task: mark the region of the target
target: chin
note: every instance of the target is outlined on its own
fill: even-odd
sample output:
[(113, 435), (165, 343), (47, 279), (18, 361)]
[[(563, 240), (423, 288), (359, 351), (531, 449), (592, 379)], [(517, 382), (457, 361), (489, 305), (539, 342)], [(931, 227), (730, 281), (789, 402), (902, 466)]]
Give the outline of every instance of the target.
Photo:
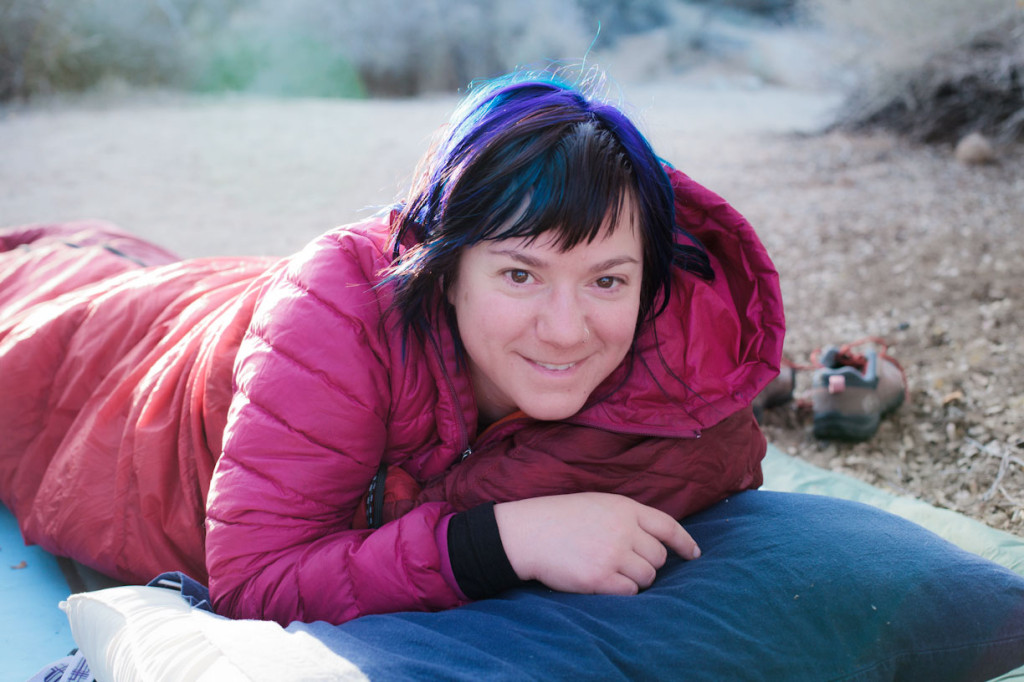
[(570, 418), (579, 412), (582, 408), (585, 401), (581, 401), (577, 403), (562, 402), (558, 404), (548, 405), (540, 405), (536, 404), (519, 407), (523, 412), (532, 418), (542, 421), (558, 421)]

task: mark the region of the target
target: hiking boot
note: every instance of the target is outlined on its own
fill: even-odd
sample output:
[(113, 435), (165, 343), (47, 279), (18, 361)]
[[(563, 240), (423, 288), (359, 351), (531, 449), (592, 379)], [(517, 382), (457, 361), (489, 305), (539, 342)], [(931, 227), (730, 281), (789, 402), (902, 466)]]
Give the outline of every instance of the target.
[(893, 411), (903, 403), (906, 395), (906, 383), (903, 371), (897, 362), (886, 354), (884, 349), (880, 352), (874, 349), (867, 350), (863, 355), (851, 352), (853, 344), (841, 347), (828, 347), (819, 358), (821, 366), (813, 375), (811, 393), (813, 409), (813, 432), (816, 438), (861, 441), (871, 438), (878, 429), (881, 417)]
[(785, 404), (792, 400), (794, 393), (796, 370), (794, 366), (783, 366), (780, 374), (767, 385), (754, 399), (751, 404), (758, 424), (762, 423), (764, 410)]

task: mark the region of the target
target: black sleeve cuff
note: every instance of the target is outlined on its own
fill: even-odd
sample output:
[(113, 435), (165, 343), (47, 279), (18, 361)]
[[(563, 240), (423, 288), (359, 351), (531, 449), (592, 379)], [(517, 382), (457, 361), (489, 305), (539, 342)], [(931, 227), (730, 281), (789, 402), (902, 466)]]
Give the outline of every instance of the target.
[(454, 576), (462, 592), (468, 597), (475, 600), (490, 597), (524, 583), (515, 573), (508, 559), (502, 544), (494, 513), (494, 501), (454, 514), (449, 523), (447, 534), (449, 556)]

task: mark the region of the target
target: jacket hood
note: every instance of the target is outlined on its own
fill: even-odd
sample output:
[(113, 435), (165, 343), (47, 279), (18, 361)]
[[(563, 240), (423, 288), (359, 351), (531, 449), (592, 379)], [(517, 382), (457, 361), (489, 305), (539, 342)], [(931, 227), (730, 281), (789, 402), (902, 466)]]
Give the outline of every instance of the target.
[(749, 223), (723, 199), (675, 169), (667, 169), (676, 195), (676, 220), (705, 246), (716, 276), (712, 283), (677, 268), (669, 304), (653, 323), (642, 328), (631, 354), (595, 392), (591, 402), (570, 422), (626, 433), (689, 438), (716, 424), (748, 404), (779, 372), (785, 329), (783, 305), (778, 276), (766, 250)]

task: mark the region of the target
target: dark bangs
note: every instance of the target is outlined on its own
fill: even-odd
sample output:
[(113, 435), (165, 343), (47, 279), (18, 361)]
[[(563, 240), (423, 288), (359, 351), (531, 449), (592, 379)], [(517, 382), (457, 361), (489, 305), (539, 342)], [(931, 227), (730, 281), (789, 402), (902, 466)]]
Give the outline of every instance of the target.
[(545, 126), (525, 136), (521, 129), (512, 144), (493, 146), (477, 159), (472, 173), (464, 173), (453, 188), (445, 214), (440, 222), (437, 236), (460, 249), (483, 241), (524, 238), (531, 241), (550, 231), (556, 246), (565, 252), (582, 243), (590, 243), (606, 228), (613, 229), (627, 209), (636, 192), (629, 165), (612, 135), (592, 121), (568, 123), (557, 127)]

